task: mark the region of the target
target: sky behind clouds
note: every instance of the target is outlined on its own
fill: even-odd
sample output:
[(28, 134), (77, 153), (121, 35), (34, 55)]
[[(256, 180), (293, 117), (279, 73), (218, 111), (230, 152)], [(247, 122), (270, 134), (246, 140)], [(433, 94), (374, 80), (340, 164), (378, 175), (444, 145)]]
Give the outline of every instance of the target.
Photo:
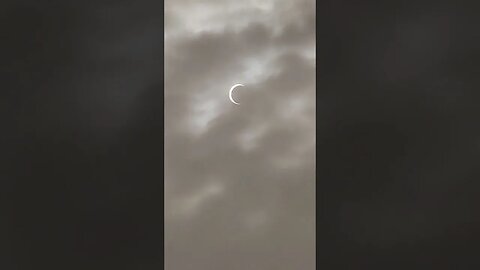
[[(165, 1), (165, 212), (165, 241), (166, 269), (314, 269), (315, 253), (315, 159), (315, 2), (311, 0), (292, 1), (178, 1)], [(237, 82), (246, 85), (233, 92), (239, 105), (232, 104), (228, 98), (228, 89)]]

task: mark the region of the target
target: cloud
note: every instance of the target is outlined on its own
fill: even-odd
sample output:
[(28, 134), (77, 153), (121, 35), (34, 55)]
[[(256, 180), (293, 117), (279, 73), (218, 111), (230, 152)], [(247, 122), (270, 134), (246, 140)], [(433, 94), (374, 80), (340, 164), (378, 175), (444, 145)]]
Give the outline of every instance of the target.
[[(315, 32), (313, 1), (265, 1), (256, 5), (214, 1), (188, 6), (187, 1), (171, 2), (166, 4), (171, 24), (166, 42), (165, 100), (165, 123), (166, 195), (166, 264), (169, 269), (187, 269), (195, 264), (195, 269), (242, 269), (251, 265), (262, 268), (289, 269), (314, 269), (314, 211), (315, 79), (314, 50)], [(177, 209), (196, 200), (213, 179), (221, 188), (210, 202), (181, 214)], [(240, 105), (231, 104), (227, 97), (229, 87), (238, 82), (246, 85), (235, 93)], [(285, 253), (294, 254), (295, 260), (287, 259)], [(182, 20), (189, 13), (189, 19)]]

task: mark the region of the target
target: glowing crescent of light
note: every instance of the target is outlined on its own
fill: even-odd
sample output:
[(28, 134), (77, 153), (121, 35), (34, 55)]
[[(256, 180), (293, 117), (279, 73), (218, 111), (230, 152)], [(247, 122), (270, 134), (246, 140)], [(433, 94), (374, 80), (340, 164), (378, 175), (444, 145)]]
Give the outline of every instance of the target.
[(233, 91), (236, 87), (241, 86), (245, 86), (241, 84), (236, 84), (232, 86), (229, 92), (229, 98), (231, 102), (238, 105), (239, 103), (234, 100), (232, 96)]

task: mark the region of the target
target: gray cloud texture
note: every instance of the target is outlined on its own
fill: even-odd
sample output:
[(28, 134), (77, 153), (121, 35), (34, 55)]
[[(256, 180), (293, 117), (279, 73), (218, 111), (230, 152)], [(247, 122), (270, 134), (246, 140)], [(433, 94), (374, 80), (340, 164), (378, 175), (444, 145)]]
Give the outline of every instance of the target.
[[(166, 269), (313, 269), (314, 245), (314, 186), (318, 189), (317, 248), (322, 269), (459, 269), (474, 269), (479, 260), (475, 247), (480, 240), (480, 218), (478, 214), (480, 182), (479, 67), (478, 8), (445, 1), (262, 1), (223, 1), (169, 0), (165, 3), (165, 37), (163, 31), (163, 1), (6, 1), (2, 1), (2, 43), (1, 140), (2, 178), (1, 269), (161, 269), (163, 265), (163, 187), (165, 183)], [(241, 103), (240, 107), (227, 102), (227, 90), (237, 81), (246, 85), (234, 95)], [(314, 52), (313, 17), (317, 19), (316, 56)], [(316, 67), (319, 75), (314, 92), (313, 74)], [(165, 113), (162, 105), (165, 63)], [(313, 123), (315, 106), (318, 112), (318, 126)], [(162, 140), (165, 115), (165, 155)], [(159, 163), (166, 157), (165, 174)], [(318, 151), (314, 157), (313, 143)]]
[[(315, 2), (311, 0), (293, 1), (169, 1), (165, 3), (165, 258), (166, 270), (183, 269), (313, 269), (315, 258), (315, 73)], [(234, 94), (240, 105), (229, 103), (228, 90), (235, 82), (246, 85)]]

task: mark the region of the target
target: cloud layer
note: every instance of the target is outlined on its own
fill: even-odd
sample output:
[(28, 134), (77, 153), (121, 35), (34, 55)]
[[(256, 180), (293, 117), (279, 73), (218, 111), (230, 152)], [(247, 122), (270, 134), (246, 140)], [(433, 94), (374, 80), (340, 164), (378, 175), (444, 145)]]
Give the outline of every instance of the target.
[[(193, 1), (166, 1), (165, 74), (165, 151), (166, 269), (313, 269), (315, 246), (314, 209), (315, 153), (315, 1), (204, 1), (200, 3)], [(229, 103), (228, 90), (235, 82), (246, 85), (234, 94), (240, 105)]]

